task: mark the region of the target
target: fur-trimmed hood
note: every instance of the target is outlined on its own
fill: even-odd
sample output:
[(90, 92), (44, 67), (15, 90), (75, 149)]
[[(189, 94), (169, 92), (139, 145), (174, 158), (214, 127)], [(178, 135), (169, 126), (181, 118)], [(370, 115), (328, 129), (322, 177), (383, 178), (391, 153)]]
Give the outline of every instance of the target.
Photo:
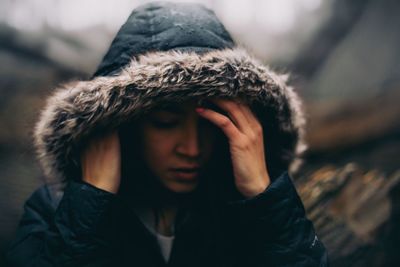
[[(251, 56), (244, 49), (231, 45), (227, 36), (222, 35), (227, 41), (213, 47), (201, 44), (194, 46), (199, 48), (188, 49), (188, 45), (182, 45), (183, 49), (177, 49), (175, 44), (171, 47), (154, 47), (145, 51), (131, 50), (128, 62), (126, 52), (122, 58), (114, 57), (114, 63), (110, 63), (114, 47), (119, 47), (117, 42), (121, 42), (121, 29), (111, 46), (111, 47), (93, 78), (89, 80), (73, 82), (56, 89), (48, 99), (35, 128), (34, 139), (39, 158), (46, 175), (63, 179), (67, 179), (79, 170), (79, 145), (84, 138), (98, 130), (117, 128), (125, 122), (141, 115), (162, 102), (179, 102), (194, 98), (201, 99), (210, 97), (239, 98), (244, 99), (257, 111), (257, 115), (264, 128), (264, 139), (267, 163), (275, 165), (280, 169), (288, 169), (293, 172), (299, 164), (298, 157), (306, 147), (303, 141), (304, 121), (300, 99), (291, 87), (287, 85), (287, 76), (278, 74)], [(141, 16), (137, 10), (132, 13), (127, 23), (133, 20), (132, 16)], [(155, 12), (154, 5), (146, 5), (145, 10)], [(159, 4), (162, 8), (170, 11), (171, 5)], [(175, 9), (182, 5), (172, 4)], [(180, 20), (173, 16), (173, 21)], [(122, 28), (129, 28), (126, 23)], [(210, 11), (201, 6), (202, 10)], [(195, 10), (200, 9), (197, 4)], [(194, 27), (189, 25), (190, 30)]]

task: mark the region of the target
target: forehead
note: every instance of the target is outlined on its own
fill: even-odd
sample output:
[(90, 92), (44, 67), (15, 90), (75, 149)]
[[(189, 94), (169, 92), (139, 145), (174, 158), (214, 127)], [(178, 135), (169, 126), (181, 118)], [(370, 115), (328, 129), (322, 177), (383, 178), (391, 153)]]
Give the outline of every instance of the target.
[(198, 101), (196, 100), (187, 100), (189, 101), (179, 102), (174, 102), (162, 103), (152, 109), (152, 111), (156, 112), (159, 111), (166, 111), (171, 113), (180, 114), (185, 114), (189, 111), (194, 109), (197, 105)]

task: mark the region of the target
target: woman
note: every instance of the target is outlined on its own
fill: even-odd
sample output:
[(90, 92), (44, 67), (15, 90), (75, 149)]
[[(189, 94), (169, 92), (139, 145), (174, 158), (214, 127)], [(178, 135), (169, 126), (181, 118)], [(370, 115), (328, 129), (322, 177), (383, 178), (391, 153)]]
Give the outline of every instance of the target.
[(134, 10), (113, 41), (110, 48), (91, 80), (74, 83), (59, 89), (50, 97), (35, 130), (36, 145), (46, 176), (62, 179), (62, 183), (48, 184), (38, 189), (25, 204), (25, 211), (17, 232), (17, 236), (8, 253), (10, 264), (17, 266), (302, 266), (327, 266), (327, 257), (325, 248), (316, 236), (311, 222), (306, 218), (303, 206), (287, 172), (294, 171), (298, 163), (296, 158), (303, 149), (303, 120), (297, 95), (285, 83), (284, 77), (275, 73), (235, 46), (229, 34), (211, 11), (198, 4), (153, 3), (142, 6)]

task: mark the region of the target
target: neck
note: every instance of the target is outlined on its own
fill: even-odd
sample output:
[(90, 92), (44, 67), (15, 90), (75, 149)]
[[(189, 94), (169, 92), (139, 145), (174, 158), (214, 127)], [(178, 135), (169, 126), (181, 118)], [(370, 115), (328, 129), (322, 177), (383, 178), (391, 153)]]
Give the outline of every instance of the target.
[(154, 203), (153, 201), (153, 210), (157, 212), (158, 224), (156, 227), (158, 232), (163, 235), (169, 236), (174, 235), (173, 230), (173, 226), (175, 222), (178, 211), (185, 205), (187, 204), (191, 197), (191, 194), (180, 194), (173, 192), (169, 190), (160, 183), (158, 183), (159, 187), (155, 192), (158, 197)]
[(135, 200), (134, 198), (135, 205), (139, 205), (143, 208), (151, 210), (155, 216), (156, 220), (156, 231), (163, 235), (169, 236), (174, 235), (173, 230), (173, 226), (175, 222), (178, 211), (179, 210), (190, 201), (192, 194), (179, 194), (171, 191), (161, 184), (156, 177), (150, 175), (145, 177), (146, 184), (142, 184), (143, 188), (136, 188), (136, 194), (134, 194)]
[(167, 236), (169, 236), (174, 235), (173, 228), (174, 223), (176, 218), (177, 211), (177, 207), (164, 207), (163, 209), (159, 211), (158, 218), (158, 222), (156, 226), (156, 231), (161, 234)]

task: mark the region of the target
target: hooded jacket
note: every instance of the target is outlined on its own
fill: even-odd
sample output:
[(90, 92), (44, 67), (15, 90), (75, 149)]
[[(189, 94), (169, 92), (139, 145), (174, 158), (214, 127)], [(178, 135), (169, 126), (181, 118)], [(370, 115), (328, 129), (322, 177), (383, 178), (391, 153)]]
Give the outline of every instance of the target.
[[(40, 162), (46, 176), (58, 179), (64, 182), (44, 185), (34, 192), (24, 206), (25, 211), (18, 228), (16, 237), (7, 254), (8, 261), (13, 266), (228, 266), (327, 266), (327, 256), (325, 248), (316, 235), (312, 223), (306, 218), (304, 208), (289, 175), (299, 165), (298, 156), (306, 147), (303, 141), (304, 121), (300, 100), (292, 88), (286, 84), (287, 76), (276, 73), (250, 55), (246, 50), (238, 47), (214, 13), (201, 5), (159, 2), (141, 6), (134, 10), (119, 31), (95, 73), (91, 79), (71, 83), (56, 89), (48, 99), (35, 129), (35, 144)], [(208, 97), (242, 98), (254, 108), (263, 127), (267, 164), (272, 182), (265, 191), (252, 198), (225, 201), (218, 211), (218, 224), (209, 214), (200, 209), (182, 217), (176, 227), (175, 240), (169, 262), (164, 262), (155, 239), (138, 218), (117, 196), (81, 181), (78, 152), (83, 140), (95, 132), (117, 128), (160, 104), (193, 99), (204, 99)]]

